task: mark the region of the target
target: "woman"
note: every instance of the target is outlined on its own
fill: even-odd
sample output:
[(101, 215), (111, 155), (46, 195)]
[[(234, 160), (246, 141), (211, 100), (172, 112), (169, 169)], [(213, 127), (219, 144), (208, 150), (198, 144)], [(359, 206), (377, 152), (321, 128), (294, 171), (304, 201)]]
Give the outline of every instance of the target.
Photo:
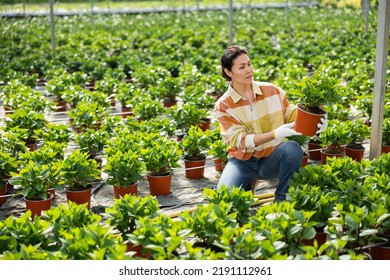
[[(301, 134), (293, 130), (296, 111), (296, 106), (289, 103), (286, 97), (286, 93), (280, 88), (270, 83), (253, 81), (253, 74), (254, 70), (247, 52), (245, 48), (238, 46), (232, 46), (225, 50), (221, 58), (222, 76), (230, 83), (226, 93), (217, 100), (215, 108), (216, 117), (220, 123), (221, 136), (228, 144), (229, 161), (224, 169), (218, 184), (218, 189), (223, 185), (231, 187), (238, 187), (251, 191), (251, 183), (261, 179), (278, 179), (275, 194), (275, 202), (285, 200), (288, 189), (288, 181), (301, 165), (303, 154), (301, 147), (294, 141), (284, 141), (285, 137)], [(319, 130), (324, 129), (325, 118)]]

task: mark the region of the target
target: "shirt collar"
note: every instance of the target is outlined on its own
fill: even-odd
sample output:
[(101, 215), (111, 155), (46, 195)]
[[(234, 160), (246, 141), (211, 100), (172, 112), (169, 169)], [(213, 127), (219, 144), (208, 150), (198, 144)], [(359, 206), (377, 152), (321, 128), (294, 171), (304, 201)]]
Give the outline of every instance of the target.
[[(230, 82), (227, 93), (232, 99), (234, 103), (236, 103), (241, 99), (243, 98), (240, 94), (239, 95), (231, 85), (231, 83)], [(258, 95), (262, 95), (263, 94), (261, 90), (260, 85), (258, 82), (253, 81), (252, 84), (254, 94)]]

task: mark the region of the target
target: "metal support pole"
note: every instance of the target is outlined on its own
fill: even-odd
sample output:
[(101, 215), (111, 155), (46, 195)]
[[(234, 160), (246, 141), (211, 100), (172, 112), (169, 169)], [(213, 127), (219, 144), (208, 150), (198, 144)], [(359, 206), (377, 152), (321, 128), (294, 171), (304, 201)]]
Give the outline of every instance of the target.
[(54, 19), (54, 8), (53, 10), (54, 4), (54, 0), (50, 0), (49, 5), (50, 3), (50, 15), (51, 33), (51, 42), (52, 54), (54, 57), (55, 53), (55, 36)]
[(378, 11), (379, 16), (378, 19), (377, 38), (376, 47), (375, 75), (374, 80), (374, 95), (372, 111), (371, 123), (370, 158), (371, 160), (381, 155), (382, 137), (382, 130), (384, 114), (385, 89), (386, 85), (386, 75), (388, 55), (388, 47), (390, 15), (390, 0), (380, 0)]
[(232, 45), (233, 43), (233, 33), (232, 29), (233, 21), (233, 0), (229, 0), (229, 45)]
[(365, 34), (369, 33), (368, 32), (369, 22), (369, 16), (370, 4), (370, 0), (362, 0), (362, 11), (364, 16), (365, 22)]
[(90, 17), (91, 25), (95, 24), (94, 23), (94, 16), (93, 14), (94, 4), (93, 0), (90, 0)]

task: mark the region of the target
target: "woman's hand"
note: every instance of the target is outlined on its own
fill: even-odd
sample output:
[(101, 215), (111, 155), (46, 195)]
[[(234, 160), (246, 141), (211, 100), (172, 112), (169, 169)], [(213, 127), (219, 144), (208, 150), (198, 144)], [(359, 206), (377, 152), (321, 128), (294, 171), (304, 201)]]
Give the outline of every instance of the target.
[(274, 139), (281, 138), (283, 138), (296, 135), (302, 135), (302, 134), (294, 130), (293, 128), (295, 124), (295, 122), (291, 122), (293, 123), (290, 123), (282, 125), (273, 131), (273, 133)]

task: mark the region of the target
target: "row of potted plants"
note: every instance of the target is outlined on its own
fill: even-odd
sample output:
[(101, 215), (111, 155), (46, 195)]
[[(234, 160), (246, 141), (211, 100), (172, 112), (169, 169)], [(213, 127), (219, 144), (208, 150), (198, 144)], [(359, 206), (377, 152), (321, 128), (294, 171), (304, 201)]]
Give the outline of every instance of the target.
[[(385, 154), (375, 160), (359, 162), (346, 158), (335, 158), (324, 165), (308, 166), (300, 169), (293, 180), (293, 186), (289, 192), (287, 201), (281, 203), (264, 205), (254, 211), (250, 210), (255, 198), (252, 193), (235, 188), (205, 189), (203, 194), (207, 202), (190, 211), (182, 211), (175, 216), (159, 213), (158, 203), (153, 196), (140, 197), (132, 195), (121, 196), (102, 216), (92, 213), (88, 207), (71, 203), (66, 207), (62, 205), (43, 212), (41, 216), (30, 219), (32, 213), (28, 212), (20, 217), (9, 217), (0, 223), (0, 231), (4, 242), (0, 242), (0, 253), (3, 259), (194, 259), (322, 259), (326, 260), (378, 258), (375, 248), (389, 241), (390, 218), (389, 207), (389, 172), (390, 154)], [(326, 240), (314, 239), (322, 228), (326, 235)]]

